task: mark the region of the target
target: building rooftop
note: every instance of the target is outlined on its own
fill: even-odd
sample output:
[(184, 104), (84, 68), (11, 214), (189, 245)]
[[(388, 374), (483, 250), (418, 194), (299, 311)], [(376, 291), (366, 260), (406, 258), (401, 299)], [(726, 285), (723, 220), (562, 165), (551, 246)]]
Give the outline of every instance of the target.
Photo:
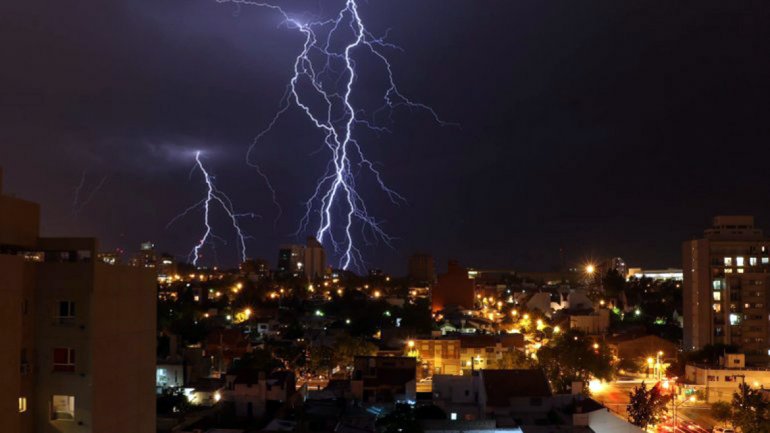
[(515, 370), (482, 370), (482, 376), (487, 397), (487, 401), (490, 406), (509, 406), (511, 398), (526, 397), (550, 397), (552, 394), (548, 381), (544, 373), (541, 369), (519, 369)]

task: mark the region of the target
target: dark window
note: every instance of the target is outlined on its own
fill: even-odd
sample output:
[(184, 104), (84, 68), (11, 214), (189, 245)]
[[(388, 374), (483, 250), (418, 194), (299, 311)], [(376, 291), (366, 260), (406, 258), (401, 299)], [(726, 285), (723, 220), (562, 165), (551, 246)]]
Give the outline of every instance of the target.
[(53, 371), (58, 372), (75, 372), (75, 353), (74, 349), (70, 348), (53, 348)]

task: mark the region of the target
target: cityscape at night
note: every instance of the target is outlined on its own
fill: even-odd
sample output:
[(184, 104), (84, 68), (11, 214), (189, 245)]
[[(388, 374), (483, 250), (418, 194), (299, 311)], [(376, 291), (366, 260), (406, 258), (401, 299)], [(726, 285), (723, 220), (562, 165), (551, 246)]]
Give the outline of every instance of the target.
[(721, 1), (345, 0), (189, 0), (97, 2), (15, 3), (0, 15), (0, 44), (6, 54), (0, 73), (0, 336), (0, 432), (14, 433), (770, 433), (770, 127), (770, 3)]

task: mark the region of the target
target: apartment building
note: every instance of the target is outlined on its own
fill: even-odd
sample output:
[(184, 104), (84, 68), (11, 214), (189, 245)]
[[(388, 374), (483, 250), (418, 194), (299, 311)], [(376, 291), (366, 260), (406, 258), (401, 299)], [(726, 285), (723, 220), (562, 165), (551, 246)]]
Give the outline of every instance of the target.
[(97, 241), (90, 238), (39, 238), (39, 205), (2, 194), (0, 188), (0, 340), (4, 342), (4, 349), (0, 353), (0, 412), (4, 432), (41, 433), (150, 433), (155, 431), (155, 368), (156, 290), (154, 270), (109, 265), (97, 260)]

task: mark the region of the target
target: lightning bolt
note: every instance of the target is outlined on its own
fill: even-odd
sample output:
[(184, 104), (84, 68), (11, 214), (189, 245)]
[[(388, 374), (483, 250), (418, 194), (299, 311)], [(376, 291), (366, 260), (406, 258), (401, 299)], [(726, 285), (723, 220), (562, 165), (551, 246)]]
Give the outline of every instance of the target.
[[(361, 238), (367, 243), (382, 241), (389, 246), (394, 238), (385, 232), (382, 226), (383, 222), (369, 214), (366, 203), (356, 188), (357, 173), (362, 169), (369, 173), (393, 204), (405, 203), (405, 198), (387, 186), (374, 163), (367, 159), (355, 133), (359, 127), (376, 132), (388, 132), (387, 128), (374, 123), (379, 112), (400, 107), (424, 110), (440, 125), (447, 125), (430, 106), (410, 100), (398, 90), (391, 64), (382, 50), (399, 48), (382, 38), (375, 37), (367, 30), (359, 12), (357, 0), (345, 0), (344, 5), (333, 18), (307, 22), (293, 17), (278, 5), (250, 0), (217, 0), (217, 2), (268, 8), (280, 14), (286, 27), (300, 32), (304, 37), (302, 48), (294, 60), (292, 74), (278, 110), (265, 129), (257, 135), (247, 151), (247, 163), (255, 167), (266, 181), (276, 205), (275, 190), (258, 164), (251, 162), (251, 155), (257, 145), (275, 127), (282, 115), (292, 107), (299, 108), (323, 137), (321, 149), (326, 148), (331, 156), (325, 171), (318, 180), (313, 193), (304, 204), (305, 212), (299, 223), (296, 235), (308, 230), (309, 224), (315, 224), (315, 235), (319, 242), (331, 244), (340, 259), (339, 264), (342, 269), (361, 268), (364, 263), (360, 249), (356, 245), (355, 230), (359, 229)], [(365, 110), (356, 107), (353, 98), (358, 77), (357, 64), (367, 52), (381, 65), (387, 79), (386, 89), (382, 97), (383, 104), (374, 111), (371, 119), (365, 119)]]
[(87, 174), (87, 171), (83, 171), (80, 182), (75, 189), (72, 207), (73, 208), (72, 215), (76, 217), (93, 199), (106, 182), (108, 176), (103, 176), (101, 180), (93, 187), (84, 200), (81, 201), (81, 195), (85, 186)]
[(204, 212), (204, 223), (205, 229), (203, 235), (190, 252), (188, 258), (196, 267), (202, 255), (201, 250), (207, 243), (211, 242), (212, 249), (214, 246), (213, 240), (219, 240), (226, 244), (225, 240), (213, 233), (210, 217), (213, 205), (218, 205), (227, 215), (236, 233), (237, 247), (242, 261), (246, 261), (246, 240), (248, 236), (244, 234), (239, 222), (239, 218), (248, 217), (254, 218), (259, 216), (252, 213), (236, 213), (230, 198), (215, 186), (215, 177), (208, 172), (201, 161), (201, 151), (195, 151), (195, 164), (190, 174), (192, 175), (196, 169), (202, 173), (206, 187), (206, 194), (203, 199), (189, 207), (169, 221), (165, 228), (168, 228), (181, 218), (197, 209), (202, 208)]

